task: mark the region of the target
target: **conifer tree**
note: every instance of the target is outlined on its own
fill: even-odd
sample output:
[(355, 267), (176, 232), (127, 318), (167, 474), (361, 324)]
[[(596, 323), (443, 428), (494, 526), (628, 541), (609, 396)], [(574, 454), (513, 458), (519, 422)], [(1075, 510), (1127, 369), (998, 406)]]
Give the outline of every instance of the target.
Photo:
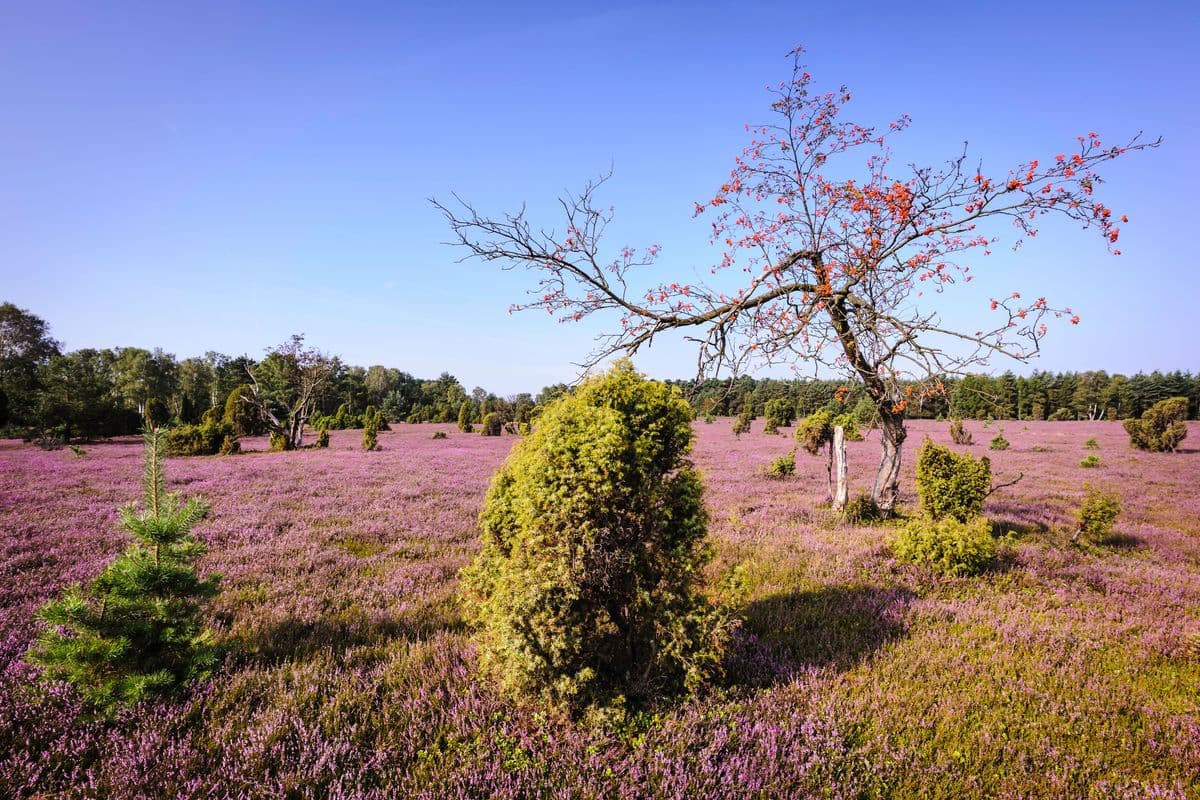
[(202, 602), (218, 593), (219, 575), (199, 579), (193, 562), (207, 551), (204, 543), (193, 537), (190, 529), (208, 513), (208, 506), (197, 497), (183, 502), (177, 493), (166, 493), (163, 471), (162, 432), (152, 428), (145, 433), (144, 508), (132, 503), (120, 508), (120, 526), (137, 540), (86, 587), (73, 586), (39, 610), (37, 617), (47, 625), (28, 655), (30, 662), (43, 667), (46, 680), (65, 680), (75, 685), (86, 702), (108, 716), (120, 706), (135, 703), (148, 696), (168, 692), (207, 675), (217, 661), (211, 631), (204, 629), (199, 614)]
[(381, 415), (372, 409), (369, 413), (363, 415), (363, 425), (362, 446), (364, 450), (371, 451), (380, 449), (377, 440), (377, 435), (381, 419)]
[(465, 433), (471, 433), (473, 429), (471, 418), (471, 408), (470, 401), (464, 400), (459, 409), (457, 423), (459, 430)]

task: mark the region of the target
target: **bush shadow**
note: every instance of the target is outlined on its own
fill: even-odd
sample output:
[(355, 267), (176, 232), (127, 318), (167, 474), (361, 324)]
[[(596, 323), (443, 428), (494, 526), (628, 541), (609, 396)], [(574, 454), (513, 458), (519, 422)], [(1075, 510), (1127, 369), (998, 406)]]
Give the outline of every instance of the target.
[(426, 608), (402, 617), (369, 618), (365, 613), (338, 613), (311, 619), (289, 618), (271, 621), (243, 630), (236, 630), (222, 644), (234, 661), (251, 661), (273, 663), (310, 656), (321, 651), (339, 653), (363, 647), (384, 647), (398, 640), (414, 641), (427, 640), (443, 632), (457, 633), (467, 629), (464, 621), (437, 608)]
[(906, 588), (859, 585), (842, 585), (775, 595), (752, 602), (744, 610), (742, 627), (732, 644), (725, 673), (732, 684), (746, 686), (769, 686), (789, 680), (797, 673), (812, 667), (831, 667), (840, 671), (852, 668), (889, 642), (902, 637), (906, 631), (904, 619), (915, 594)]

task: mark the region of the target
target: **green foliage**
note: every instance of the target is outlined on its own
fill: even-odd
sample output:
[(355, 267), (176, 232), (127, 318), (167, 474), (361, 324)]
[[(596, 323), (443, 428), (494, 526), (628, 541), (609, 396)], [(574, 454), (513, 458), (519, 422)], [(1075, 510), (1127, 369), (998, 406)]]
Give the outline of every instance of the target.
[(363, 422), (362, 444), (362, 448), (367, 451), (373, 451), (381, 449), (377, 440), (377, 436), (382, 418), (381, 414), (372, 407), (368, 407), (362, 418)]
[(973, 444), (973, 436), (970, 432), (966, 430), (962, 420), (957, 418), (950, 421), (949, 432), (952, 442), (957, 445), (966, 446)]
[(991, 478), (990, 460), (986, 457), (977, 461), (968, 455), (960, 455), (949, 449), (938, 445), (927, 437), (918, 453), (917, 466), (917, 485), (922, 512), (932, 520), (951, 518), (963, 523), (982, 512), (983, 502), (990, 490)]
[(1087, 468), (1099, 468), (1102, 463), (1100, 458), (1095, 455), (1089, 455), (1080, 461), (1080, 467)]
[(503, 428), (503, 419), (499, 412), (489, 412), (483, 418), (481, 424), (481, 432), (483, 436), (501, 436)]
[(1001, 431), (989, 442), (989, 450), (998, 451), (1008, 450), (1011, 445), (1009, 441), (1004, 437), (1002, 428)]
[(470, 401), (464, 400), (459, 408), (457, 422), (457, 426), (459, 430), (465, 433), (473, 433), (472, 416), (472, 407)]
[(177, 494), (165, 492), (160, 431), (152, 430), (146, 434), (145, 497), (142, 510), (131, 504), (120, 509), (120, 526), (137, 540), (86, 587), (74, 586), (39, 610), (38, 617), (45, 625), (27, 659), (43, 668), (45, 680), (65, 680), (76, 686), (84, 700), (107, 716), (121, 706), (135, 703), (148, 696), (165, 693), (209, 674), (217, 659), (210, 632), (203, 629), (200, 617), (201, 602), (217, 594), (219, 579), (216, 575), (203, 580), (197, 576), (193, 562), (205, 553), (205, 545), (191, 535), (191, 528), (205, 516), (209, 508), (197, 498), (182, 503)]
[(1080, 508), (1077, 513), (1078, 528), (1074, 538), (1082, 536), (1095, 543), (1099, 543), (1111, 536), (1114, 524), (1122, 509), (1122, 501), (1119, 494), (1106, 492), (1089, 484), (1084, 484), (1085, 494)]
[(875, 403), (871, 401), (869, 397), (863, 396), (856, 403), (850, 412), (854, 419), (859, 429), (870, 429), (874, 427), (878, 416), (878, 410)]
[(997, 553), (996, 544), (991, 532), (991, 524), (983, 516), (964, 521), (948, 517), (943, 519), (914, 518), (904, 527), (892, 542), (892, 550), (897, 558), (931, 568), (947, 576), (966, 576), (978, 574), (995, 561)]
[(224, 407), (215, 406), (208, 409), (201, 414), (199, 422), (204, 423), (219, 423), (223, 421), (224, 417)]
[(207, 421), (197, 425), (178, 425), (166, 431), (162, 437), (162, 453), (171, 456), (231, 455), (240, 451), (240, 443), (236, 427), (232, 423)]
[(767, 469), (767, 477), (774, 479), (782, 479), (791, 476), (795, 471), (795, 452), (776, 458)]
[(694, 690), (716, 674), (732, 623), (725, 611), (711, 606), (700, 593), (703, 567), (710, 558), (700, 477), (686, 458), (692, 443), (691, 409), (675, 389), (645, 379), (623, 360), (605, 375), (589, 381), (547, 406), (532, 435), (518, 443), (490, 487), (481, 518), (483, 549), (472, 565), (463, 571), (464, 609), (475, 626), (480, 663), (508, 695), (520, 699), (533, 696), (577, 710), (589, 706), (617, 708), (665, 693)]
[(1074, 411), (1069, 408), (1062, 407), (1054, 411), (1047, 419), (1052, 422), (1065, 421), (1073, 421), (1076, 417)]
[(715, 421), (715, 417), (712, 412), (707, 412), (709, 413), (704, 414), (703, 419), (705, 424), (713, 424)]
[(847, 503), (842, 513), (843, 521), (851, 525), (863, 525), (878, 521), (883, 518), (882, 512), (870, 494), (861, 493)]
[(437, 440), (447, 439), (448, 435), (443, 431), (435, 431), (431, 438)]
[(732, 431), (736, 438), (740, 438), (740, 435), (749, 431), (750, 430), (751, 420), (743, 414), (738, 416), (735, 420), (732, 427)]
[(1084, 445), (1084, 448), (1090, 450), (1099, 450), (1100, 446), (1097, 440), (1093, 437), (1087, 440)]
[(790, 427), (794, 418), (794, 404), (785, 398), (776, 398), (766, 402), (764, 411), (767, 425), (773, 433), (779, 427)]
[(316, 448), (328, 448), (330, 444), (330, 437), (328, 429), (321, 427), (318, 430), (318, 437), (316, 443)]
[(247, 384), (242, 384), (232, 390), (226, 400), (224, 412), (224, 421), (233, 425), (238, 436), (248, 436), (261, 434), (266, 430), (258, 409), (246, 399), (252, 395), (252, 388)]
[(282, 432), (272, 431), (269, 437), (269, 449), (273, 452), (279, 452), (291, 450), (293, 449), (287, 437)]
[(148, 400), (145, 405), (145, 418), (148, 428), (160, 428), (166, 426), (171, 418), (170, 412), (166, 405), (161, 399), (155, 397)]
[(835, 428), (839, 426), (843, 427), (846, 441), (862, 441), (862, 436), (852, 413), (835, 414), (832, 409), (824, 408), (808, 416), (797, 425), (794, 435), (800, 446), (811, 455), (817, 455), (822, 448), (832, 443)]
[(1187, 399), (1183, 397), (1174, 397), (1155, 403), (1152, 407), (1145, 411), (1140, 419), (1125, 419), (1123, 425), (1131, 440), (1131, 445), (1139, 449), (1155, 452), (1170, 452), (1175, 450), (1178, 445), (1187, 435), (1186, 419), (1187, 411)]

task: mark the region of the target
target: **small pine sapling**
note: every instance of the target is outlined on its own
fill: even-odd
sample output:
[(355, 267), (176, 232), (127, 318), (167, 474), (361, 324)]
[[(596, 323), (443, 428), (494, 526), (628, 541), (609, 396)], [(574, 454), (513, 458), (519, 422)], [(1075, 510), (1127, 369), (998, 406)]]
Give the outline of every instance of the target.
[(472, 409), (469, 401), (464, 400), (459, 408), (457, 420), (457, 426), (462, 433), (473, 433), (472, 416)]
[(380, 415), (372, 409), (369, 414), (364, 414), (363, 421), (362, 448), (367, 451), (373, 451), (381, 449), (378, 443), (377, 438), (379, 427)]
[(110, 716), (121, 706), (133, 704), (149, 696), (166, 693), (208, 675), (217, 661), (212, 632), (204, 629), (200, 617), (201, 604), (218, 593), (219, 577), (198, 578), (194, 562), (207, 551), (205, 544), (192, 536), (191, 528), (208, 513), (208, 506), (196, 497), (182, 503), (178, 494), (165, 492), (161, 432), (153, 428), (145, 434), (144, 507), (139, 509), (132, 503), (120, 508), (120, 526), (137, 540), (86, 587), (74, 586), (41, 608), (36, 616), (46, 625), (27, 658), (42, 668), (44, 679), (74, 683), (84, 700), (104, 716)]

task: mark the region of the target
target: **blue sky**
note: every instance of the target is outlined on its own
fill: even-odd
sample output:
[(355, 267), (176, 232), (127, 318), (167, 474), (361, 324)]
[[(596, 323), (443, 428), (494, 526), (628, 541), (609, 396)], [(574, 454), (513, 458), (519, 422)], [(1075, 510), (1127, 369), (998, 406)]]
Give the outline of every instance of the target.
[[(894, 142), (897, 162), (937, 163), (955, 154), (965, 139), (991, 172), (1070, 148), (1078, 134), (1094, 129), (1113, 143), (1142, 129), (1165, 144), (1108, 166), (1101, 199), (1132, 220), (1122, 228), (1122, 257), (1109, 256), (1097, 234), (1052, 224), (1024, 248), (976, 263), (977, 282), (946, 294), (946, 317), (977, 328), (990, 295), (1021, 289), (1076, 308), (1084, 323), (1055, 330), (1032, 367), (995, 362), (994, 369), (1200, 369), (1193, 201), (1200, 178), (1200, 14), (1191, 3), (804, 3), (793, 2), (564, 4), (440, 3), (0, 3), (0, 296), (45, 318), (67, 347), (160, 346), (182, 358), (209, 350), (256, 355), (295, 332), (353, 364), (385, 363), (425, 377), (448, 369), (466, 383), (506, 394), (572, 378), (594, 335), (616, 320), (559, 325), (542, 312), (508, 315), (530, 277), (459, 259), (443, 221), (427, 200), (457, 192), (492, 214), (528, 203), (534, 216), (551, 224), (554, 197), (613, 167), (602, 199), (617, 209), (610, 245), (663, 245), (656, 276), (676, 281), (702, 275), (716, 258), (703, 220), (692, 220), (693, 201), (711, 197), (746, 140), (742, 124), (768, 119), (766, 85), (788, 76), (787, 50), (802, 43), (818, 86), (853, 89), (849, 118), (875, 124), (908, 112), (913, 127)], [(694, 355), (684, 343), (662, 342), (637, 363), (656, 377), (690, 377)]]

